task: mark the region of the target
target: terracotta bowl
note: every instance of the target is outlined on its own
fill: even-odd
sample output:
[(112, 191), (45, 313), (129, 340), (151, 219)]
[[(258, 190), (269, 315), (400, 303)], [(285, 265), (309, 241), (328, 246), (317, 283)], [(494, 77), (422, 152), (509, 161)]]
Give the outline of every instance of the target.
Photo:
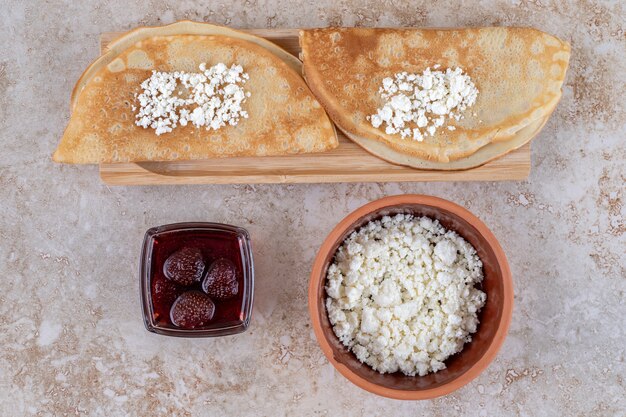
[[(479, 375), (495, 357), (505, 338), (511, 319), (513, 304), (513, 288), (511, 274), (504, 252), (493, 234), (480, 220), (465, 209), (449, 201), (434, 197), (419, 195), (401, 195), (381, 199), (370, 203), (354, 211), (340, 222), (329, 235), (321, 247), (315, 260), (311, 274), (309, 290), (309, 310), (317, 340), (327, 358), (340, 373), (358, 386), (373, 393), (391, 398), (411, 400), (429, 399), (445, 395), (463, 386)], [(408, 377), (400, 373), (380, 374), (358, 360), (337, 338), (328, 319), (325, 304), (326, 294), (324, 289), (327, 269), (337, 249), (349, 234), (368, 222), (383, 216), (406, 213), (437, 219), (445, 228), (455, 231), (475, 247), (483, 263), (484, 277), (481, 289), (487, 293), (487, 302), (479, 314), (480, 324), (470, 343), (466, 344), (461, 352), (449, 358), (445, 363), (447, 368), (441, 371), (423, 376)]]

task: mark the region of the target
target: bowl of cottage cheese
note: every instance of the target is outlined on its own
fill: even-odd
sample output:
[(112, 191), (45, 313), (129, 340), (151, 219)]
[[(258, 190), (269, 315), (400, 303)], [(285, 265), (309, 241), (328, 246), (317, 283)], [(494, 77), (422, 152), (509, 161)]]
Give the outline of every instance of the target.
[(309, 309), (316, 337), (327, 358), (341, 374), (360, 387), (376, 394), (399, 399), (427, 399), (447, 394), (468, 383), (482, 372), (495, 357), (507, 333), (513, 306), (513, 290), (510, 270), (504, 252), (495, 237), (479, 219), (462, 207), (443, 199), (420, 195), (400, 195), (377, 200), (356, 210), (337, 225), (320, 248), (312, 270), (309, 291)]

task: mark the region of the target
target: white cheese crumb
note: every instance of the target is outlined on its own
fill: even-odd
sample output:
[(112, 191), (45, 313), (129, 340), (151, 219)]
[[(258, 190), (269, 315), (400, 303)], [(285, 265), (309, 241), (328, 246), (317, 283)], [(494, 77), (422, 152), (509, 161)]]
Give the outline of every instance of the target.
[(445, 360), (462, 349), (476, 331), (479, 324), (477, 314), (486, 301), (486, 294), (476, 287), (483, 279), (482, 263), (473, 247), (455, 232), (446, 230), (439, 222), (426, 217), (417, 218), (410, 215), (399, 214), (393, 217), (387, 216), (367, 224), (349, 236), (338, 249), (327, 273), (326, 290), (326, 309), (335, 334), (359, 359), (381, 373), (401, 372), (410, 376), (418, 375), (422, 376), (445, 368)]
[[(197, 127), (216, 130), (227, 125), (235, 126), (241, 118), (248, 118), (248, 114), (242, 107), (250, 93), (243, 90), (243, 85), (250, 78), (240, 65), (233, 64), (229, 69), (223, 62), (207, 68), (206, 63), (199, 64), (200, 73), (152, 71), (152, 75), (141, 83), (143, 92), (134, 96), (139, 104), (135, 117), (135, 124), (144, 128), (153, 128), (157, 136), (169, 132), (179, 125), (184, 126), (190, 123)], [(184, 97), (178, 94), (182, 89)], [(133, 111), (137, 110), (137, 106), (132, 106)]]
[[(394, 78), (388, 77), (383, 79), (379, 94), (386, 101), (382, 108), (377, 109), (377, 113), (367, 118), (374, 128), (383, 126), (386, 134), (398, 134), (403, 138), (411, 138), (418, 141), (423, 141), (425, 136), (434, 136), (438, 127), (444, 126), (446, 116), (459, 122), (463, 117), (462, 112), (474, 105), (477, 97), (478, 91), (470, 77), (459, 68), (453, 70), (449, 68), (444, 71), (436, 71), (441, 65), (435, 64), (433, 72), (429, 67), (421, 74), (412, 74), (405, 72), (395, 74)], [(455, 130), (455, 126), (448, 126), (449, 131)]]

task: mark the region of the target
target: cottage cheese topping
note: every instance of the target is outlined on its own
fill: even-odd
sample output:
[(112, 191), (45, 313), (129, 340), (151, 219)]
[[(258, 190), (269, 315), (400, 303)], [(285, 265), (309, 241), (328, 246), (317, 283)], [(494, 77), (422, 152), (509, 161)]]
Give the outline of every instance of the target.
[[(404, 72), (395, 74), (394, 78), (387, 77), (383, 79), (379, 94), (385, 101), (383, 107), (378, 109), (376, 114), (367, 117), (373, 127), (378, 128), (384, 124), (386, 134), (399, 134), (403, 138), (411, 138), (418, 141), (423, 141), (425, 137), (434, 135), (439, 127), (443, 126), (446, 122), (446, 117), (457, 121), (463, 118), (462, 112), (475, 103), (478, 91), (470, 77), (459, 68), (453, 70), (449, 68), (444, 72), (436, 69), (440, 66), (435, 64), (433, 72), (429, 67), (421, 75)], [(454, 130), (456, 126), (450, 125), (447, 130)]]
[(486, 302), (486, 294), (474, 286), (483, 280), (482, 264), (474, 248), (454, 231), (448, 231), (430, 218), (399, 214), (369, 223), (349, 236), (338, 249), (327, 273), (326, 291), (328, 296), (326, 302), (327, 313), (336, 335), (359, 359), (381, 373), (392, 373), (398, 371), (410, 376), (418, 375), (422, 376), (445, 368), (444, 360), (462, 350), (464, 343), (469, 342), (478, 325), (477, 313)]
[[(204, 127), (208, 130), (217, 130), (227, 125), (236, 125), (241, 118), (247, 118), (248, 114), (242, 107), (250, 93), (244, 90), (243, 85), (250, 78), (240, 65), (232, 65), (229, 69), (224, 63), (219, 63), (209, 68), (203, 62), (199, 67), (201, 72), (197, 73), (153, 71), (151, 76), (140, 84), (143, 92), (135, 96), (139, 105), (135, 123), (141, 127), (154, 129), (157, 135), (170, 132), (179, 125), (184, 126), (190, 123), (197, 127)], [(133, 112), (137, 109), (134, 105)]]

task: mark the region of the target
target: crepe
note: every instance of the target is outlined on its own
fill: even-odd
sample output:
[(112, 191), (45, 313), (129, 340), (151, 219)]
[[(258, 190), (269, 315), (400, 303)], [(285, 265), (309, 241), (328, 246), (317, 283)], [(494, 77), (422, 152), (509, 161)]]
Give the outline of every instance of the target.
[[(570, 46), (558, 39), (535, 29), (515, 28), (434, 29), (397, 29), (329, 28), (300, 31), (300, 40), (305, 77), (309, 86), (335, 123), (349, 137), (373, 153), (384, 158), (380, 150), (388, 149), (411, 158), (446, 163), (467, 157), (492, 142), (508, 142), (521, 129), (547, 116), (559, 100), (570, 56)], [(455, 126), (455, 131), (440, 127), (434, 136), (428, 136), (421, 142), (386, 133), (380, 128), (374, 128), (366, 117), (375, 113), (384, 103), (378, 92), (383, 79), (403, 71), (420, 74), (427, 68), (437, 64), (443, 69), (460, 67), (469, 75), (479, 91), (476, 103), (463, 113), (465, 119), (446, 122)], [(380, 143), (385, 146), (363, 146), (364, 141)], [(502, 146), (499, 152), (505, 153), (512, 149)], [(419, 168), (420, 163), (406, 163)]]
[[(52, 160), (69, 163), (87, 163), (190, 160), (220, 157), (278, 155), (324, 151), (336, 147), (338, 143), (333, 125), (294, 67), (255, 42), (223, 35), (173, 35), (169, 36), (153, 36), (140, 40), (120, 51), (113, 49), (94, 65), (98, 69), (90, 71), (82, 86), (77, 88), (71, 119)], [(141, 92), (140, 83), (150, 76), (152, 70), (197, 72), (199, 64), (204, 62), (209, 66), (221, 62), (242, 65), (249, 78), (244, 87), (251, 95), (243, 105), (250, 118), (240, 119), (237, 125), (209, 131), (202, 127), (180, 126), (170, 132), (157, 136), (152, 128), (145, 129), (135, 125), (135, 94)]]

